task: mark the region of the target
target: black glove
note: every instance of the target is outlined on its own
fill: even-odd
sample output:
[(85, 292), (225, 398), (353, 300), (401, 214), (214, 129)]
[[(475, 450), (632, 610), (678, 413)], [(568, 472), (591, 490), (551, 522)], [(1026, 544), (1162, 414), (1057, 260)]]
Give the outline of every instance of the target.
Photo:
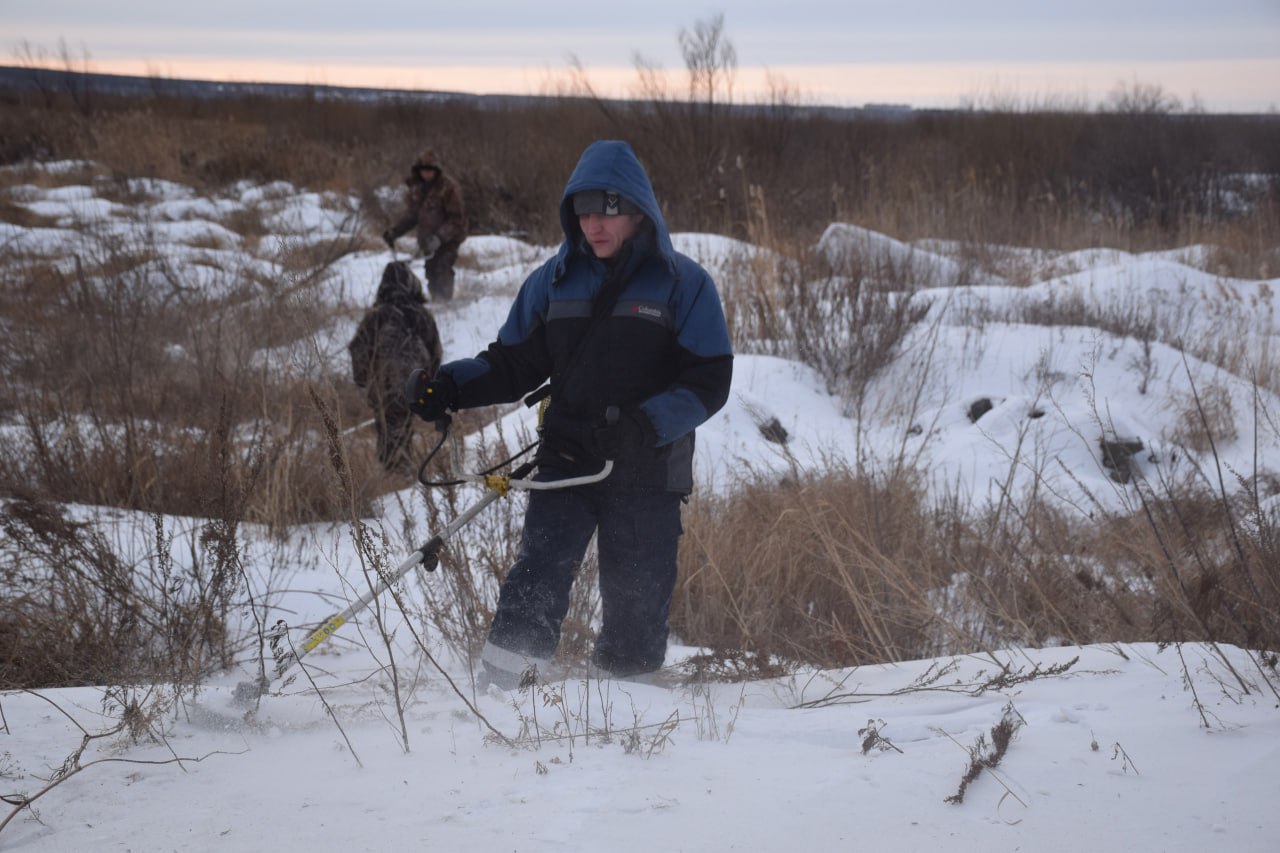
[(567, 464), (579, 464), (591, 458), (593, 453), (591, 439), (592, 423), (564, 413), (562, 407), (552, 403), (542, 416), (539, 428), (540, 445), (539, 450), (540, 465), (548, 463), (561, 467)]
[(439, 237), (435, 235), (431, 235), (424, 240), (422, 244), (422, 248), (425, 259), (429, 259), (435, 255), (441, 245), (441, 241)]
[(431, 373), (425, 369), (414, 370), (405, 383), (404, 392), (405, 401), (410, 411), (426, 421), (436, 421), (443, 417), (449, 409), (456, 410), (458, 397), (456, 385), (450, 376), (444, 375), (434, 380)]
[(606, 421), (593, 428), (591, 435), (592, 450), (601, 457), (614, 460), (631, 455), (641, 448), (656, 445), (656, 435), (647, 415), (637, 407), (630, 407), (622, 410), (615, 421), (611, 422)]
[(382, 233), (382, 238), (388, 247), (394, 249), (395, 237), (390, 229), (388, 229)]

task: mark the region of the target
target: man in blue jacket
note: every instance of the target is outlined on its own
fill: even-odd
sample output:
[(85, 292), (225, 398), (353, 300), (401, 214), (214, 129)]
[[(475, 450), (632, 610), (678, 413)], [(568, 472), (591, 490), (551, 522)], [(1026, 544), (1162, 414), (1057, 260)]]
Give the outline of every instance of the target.
[[(681, 504), (692, 488), (693, 431), (724, 405), (731, 385), (732, 353), (720, 298), (708, 272), (675, 250), (648, 177), (631, 147), (622, 141), (599, 141), (586, 148), (564, 189), (559, 214), (565, 238), (556, 255), (525, 280), (496, 341), (476, 357), (442, 364), (433, 380), (422, 372), (405, 386), (411, 410), (430, 421), (452, 410), (516, 401), (549, 381), (551, 400), (543, 415), (536, 477), (556, 480), (598, 471), (606, 458), (614, 460), (613, 473), (598, 483), (530, 492), (518, 557), (501, 588), (497, 610), (481, 657), (485, 678), (500, 687), (512, 688), (533, 668), (545, 673), (557, 645), (574, 577), (594, 532), (597, 536), (602, 621), (592, 660), (603, 673), (627, 678), (660, 669), (665, 659), (669, 606), (676, 578)], [(611, 407), (621, 415), (606, 419)]]

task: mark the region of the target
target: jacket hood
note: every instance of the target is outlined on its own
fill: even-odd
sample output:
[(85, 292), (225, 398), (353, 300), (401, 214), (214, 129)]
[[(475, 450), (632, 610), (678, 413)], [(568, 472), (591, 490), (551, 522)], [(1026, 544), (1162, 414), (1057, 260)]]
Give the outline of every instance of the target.
[(421, 281), (412, 271), (406, 261), (392, 261), (385, 266), (375, 299), (376, 303), (411, 302), (426, 302), (425, 295)]
[(411, 183), (416, 182), (421, 180), (418, 174), (419, 169), (425, 167), (434, 168), (440, 175), (444, 175), (444, 170), (436, 151), (432, 148), (428, 147), (423, 150), (418, 156), (410, 168), (409, 176), (407, 182)]
[(428, 147), (421, 152), (414, 164), (414, 168), (430, 167), (438, 170), (443, 171), (439, 158), (436, 152), (433, 148)]
[(621, 140), (601, 140), (593, 143), (584, 150), (564, 189), (560, 205), (560, 221), (566, 238), (556, 259), (561, 268), (569, 252), (583, 237), (573, 210), (572, 196), (578, 191), (596, 189), (617, 192), (637, 206), (653, 226), (657, 252), (674, 271), (676, 254), (669, 233), (647, 174), (630, 145)]

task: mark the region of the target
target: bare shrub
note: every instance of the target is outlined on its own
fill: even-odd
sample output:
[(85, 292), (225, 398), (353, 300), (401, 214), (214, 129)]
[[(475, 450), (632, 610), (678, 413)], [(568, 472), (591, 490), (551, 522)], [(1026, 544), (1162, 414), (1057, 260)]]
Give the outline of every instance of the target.
[(1211, 386), (1186, 399), (1178, 416), (1178, 427), (1172, 438), (1179, 443), (1199, 453), (1206, 453), (1212, 450), (1214, 441), (1231, 442), (1237, 438), (1236, 415), (1229, 391), (1221, 386)]
[(872, 266), (864, 255), (849, 252), (831, 269), (816, 279), (804, 280), (802, 267), (784, 289), (784, 312), (796, 350), (793, 356), (819, 370), (834, 390), (847, 398), (858, 398), (866, 384), (883, 367), (892, 361), (902, 340), (927, 313), (928, 306), (913, 299), (916, 282)]
[(71, 520), (63, 509), (42, 501), (14, 500), (0, 508), (0, 519), (6, 538), (0, 557), (0, 599), (5, 603), (0, 629), (7, 641), (0, 663), (0, 685), (5, 688), (128, 683), (157, 678), (188, 686), (228, 664), (233, 648), (224, 619), (240, 585), (234, 531), (218, 520), (207, 522), (204, 537), (211, 550), (208, 560), (183, 565), (173, 559), (172, 544), (158, 518), (155, 522), (155, 549), (143, 564), (126, 563), (122, 551), (91, 524)]
[[(773, 251), (756, 251), (733, 260), (725, 289), (726, 316), (735, 350), (793, 358), (816, 368), (831, 392), (855, 399), (878, 370), (892, 361), (903, 338), (926, 314), (929, 306), (912, 298), (917, 285), (906, 267), (887, 268), (866, 254), (854, 251), (841, 253), (833, 262), (821, 254), (791, 245), (765, 243)], [(757, 197), (755, 222), (766, 223), (764, 199)], [(767, 238), (768, 228), (760, 227)]]

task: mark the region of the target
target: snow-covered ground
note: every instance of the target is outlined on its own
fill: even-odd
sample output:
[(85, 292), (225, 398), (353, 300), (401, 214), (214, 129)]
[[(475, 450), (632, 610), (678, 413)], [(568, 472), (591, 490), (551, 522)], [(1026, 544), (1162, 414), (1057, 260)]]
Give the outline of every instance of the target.
[[(402, 632), (397, 657), (418, 675), (401, 722), (377, 653), (360, 641), (366, 624), (347, 626), (306, 660), (324, 699), (302, 679), (266, 699), (247, 722), (231, 702), (231, 691), (250, 671), (228, 672), (162, 722), (163, 742), (131, 745), (119, 736), (91, 741), (79, 761), (84, 770), (55, 786), (0, 831), (6, 850), (348, 850), (589, 851), (859, 849), (1265, 851), (1280, 849), (1280, 821), (1271, 810), (1280, 787), (1280, 699), (1253, 656), (1232, 648), (1132, 645), (1026, 650), (683, 688), (570, 679), (520, 694), (480, 693), (432, 637), (443, 671), (415, 657)], [(1067, 507), (1125, 507), (1133, 496), (1102, 466), (1099, 437), (1139, 438), (1138, 475), (1163, 480), (1280, 472), (1280, 399), (1253, 384), (1245, 367), (1229, 372), (1198, 357), (1229, 343), (1247, 360), (1277, 352), (1276, 294), (1280, 281), (1238, 281), (1201, 272), (1197, 248), (1142, 257), (1104, 250), (1037, 259), (1046, 275), (1032, 286), (1011, 286), (994, 277), (959, 288), (945, 243), (908, 246), (849, 225), (832, 225), (819, 249), (884, 253), (930, 287), (916, 297), (932, 305), (892, 366), (876, 376), (857, 417), (812, 368), (779, 357), (739, 354), (730, 403), (698, 433), (697, 474), (703, 491), (731, 489), (736, 472), (821, 464), (833, 454), (872, 465), (911, 459), (943, 493), (980, 503), (1035, 487)], [(175, 264), (275, 274), (271, 259), (252, 256), (225, 222), (243, 205), (255, 205), (283, 241), (339, 237), (353, 210), (350, 200), (293, 191), (288, 185), (241, 186), (224, 198), (202, 199), (180, 185), (141, 180), (130, 187), (127, 206), (91, 183), (47, 189), (32, 181), (7, 189), (8, 201), (49, 219), (39, 229), (0, 224), (0, 244), (59, 259), (85, 228), (134, 240), (142, 223)], [(113, 713), (100, 688), (0, 694), (0, 795), (37, 794), (88, 735), (110, 728)], [(348, 601), (359, 561), (346, 526), (311, 525), (279, 544), (245, 531), (250, 570), (273, 575), (274, 605), (295, 625), (317, 622)], [(492, 339), (522, 278), (552, 249), (481, 234), (464, 244), (456, 302), (435, 307), (448, 359), (476, 354)], [(387, 252), (350, 254), (335, 266), (320, 297), (347, 308), (316, 341), (321, 360), (340, 377), (359, 309), (371, 302)], [(1095, 326), (1035, 326), (1025, 319), (1037, 305), (1073, 301), (1105, 312), (1136, 313), (1182, 331), (1183, 348), (1112, 335)], [(1235, 415), (1213, 458), (1183, 445), (1193, 384)], [(370, 524), (420, 543), (429, 537), (418, 498), (408, 491), (384, 498)], [(677, 244), (724, 278), (745, 246), (722, 237), (677, 234)], [(954, 804), (976, 745), (1002, 723), (1015, 734), (999, 765), (978, 775)], [(115, 542), (146, 536), (152, 520), (80, 506), (76, 515), (112, 527)], [(776, 417), (791, 437), (786, 447), (765, 440), (758, 426)], [(495, 429), (529, 429), (532, 413), (517, 407)], [(163, 521), (177, 541), (200, 520), (169, 518)], [(993, 407), (975, 423), (967, 412), (981, 397)], [(412, 597), (439, 579), (426, 575), (405, 587)], [(694, 650), (675, 645), (671, 663)]]

